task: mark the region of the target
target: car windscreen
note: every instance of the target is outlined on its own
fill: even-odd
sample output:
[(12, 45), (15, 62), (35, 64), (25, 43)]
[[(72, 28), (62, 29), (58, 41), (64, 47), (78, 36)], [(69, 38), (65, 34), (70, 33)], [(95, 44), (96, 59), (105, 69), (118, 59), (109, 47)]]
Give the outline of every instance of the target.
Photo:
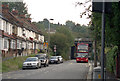
[(37, 61), (37, 59), (35, 58), (27, 58), (25, 62), (33, 61)]
[(56, 59), (58, 57), (52, 57), (49, 59)]
[(45, 57), (40, 57), (40, 59), (45, 59)]
[(78, 57), (85, 58), (83, 57), (87, 58), (89, 56), (85, 55), (80, 55), (76, 57)]
[(57, 57), (61, 58), (63, 57), (59, 56)]
[(40, 55), (35, 55), (35, 57), (40, 57)]

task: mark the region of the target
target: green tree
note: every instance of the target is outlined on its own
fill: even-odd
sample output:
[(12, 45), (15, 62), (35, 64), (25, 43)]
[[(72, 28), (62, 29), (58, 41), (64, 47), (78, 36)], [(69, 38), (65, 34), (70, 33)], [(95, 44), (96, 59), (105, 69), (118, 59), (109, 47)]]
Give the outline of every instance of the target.
[[(116, 61), (116, 57), (114, 57), (118, 55), (119, 57), (120, 51), (120, 37), (119, 39), (120, 31), (119, 33), (120, 27), (120, 22), (119, 24), (120, 20), (120, 13), (119, 4), (117, 3), (113, 3), (112, 6), (112, 12), (110, 14), (106, 14), (105, 17), (106, 21), (105, 28), (105, 49), (109, 49), (108, 48), (112, 50), (114, 50), (114, 46), (115, 48), (117, 45), (118, 49), (116, 50), (114, 51), (116, 52), (107, 51), (107, 55), (106, 56), (108, 57), (105, 57), (110, 59), (107, 59), (107, 66), (105, 67), (109, 68), (109, 70), (113, 72), (112, 70), (114, 69), (114, 70), (116, 69), (115, 66), (111, 65), (112, 63)], [(97, 47), (99, 51), (101, 49), (99, 48), (101, 45), (101, 14), (99, 13), (93, 13), (93, 19), (92, 17), (93, 27), (92, 25), (90, 29), (92, 30), (93, 36), (93, 37), (96, 36), (97, 43)], [(113, 61), (109, 60), (111, 59), (115, 60)], [(119, 60), (118, 61), (119, 63)]]
[(71, 29), (66, 28), (68, 27), (63, 26), (59, 28), (58, 27), (57, 32), (64, 34), (67, 38), (67, 43), (68, 41), (69, 45), (72, 45), (74, 42), (74, 36), (73, 36), (71, 31), (69, 30)]
[(30, 13), (29, 15), (28, 12), (26, 4), (22, 2), (4, 2), (1, 4), (5, 4), (9, 5), (9, 11), (11, 12), (13, 9), (18, 10), (18, 13), (19, 15), (24, 14), (22, 15), (26, 14), (26, 16), (30, 17)]
[(57, 49), (57, 54), (60, 55), (66, 51), (66, 50), (69, 46), (67, 42), (67, 36), (63, 35), (65, 34), (60, 33), (56, 33), (56, 34), (51, 35), (51, 39), (50, 43), (51, 49), (53, 49), (55, 44)]

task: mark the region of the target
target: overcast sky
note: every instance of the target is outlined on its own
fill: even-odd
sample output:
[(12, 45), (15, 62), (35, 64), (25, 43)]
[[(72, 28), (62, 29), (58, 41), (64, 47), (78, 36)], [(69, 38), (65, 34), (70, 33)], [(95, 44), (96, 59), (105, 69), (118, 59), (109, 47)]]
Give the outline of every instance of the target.
[[(32, 21), (42, 21), (44, 18), (51, 19), (51, 18), (55, 20), (51, 21), (51, 22), (56, 23), (65, 24), (66, 21), (69, 20), (70, 20), (76, 23), (83, 24), (81, 25), (86, 24), (84, 25), (88, 24), (89, 21), (85, 19), (87, 18), (83, 17), (85, 18), (80, 18), (80, 11), (81, 13), (84, 9), (84, 7), (80, 7), (80, 6), (75, 7), (75, 2), (79, 2), (78, 1), (80, 2), (81, 0), (25, 0), (24, 1), (27, 5), (28, 9), (28, 13), (31, 14)], [(84, 1), (86, 0), (82, 0), (83, 1)]]

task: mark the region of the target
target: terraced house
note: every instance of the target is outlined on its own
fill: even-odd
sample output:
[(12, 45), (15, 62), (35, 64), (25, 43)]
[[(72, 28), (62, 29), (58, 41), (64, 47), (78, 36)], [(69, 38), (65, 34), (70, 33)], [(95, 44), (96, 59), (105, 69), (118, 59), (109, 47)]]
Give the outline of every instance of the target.
[(9, 12), (9, 8), (8, 5), (2, 5), (2, 14), (0, 14), (0, 49), (2, 52), (2, 56), (5, 57), (25, 55), (36, 53), (38, 52), (38, 49), (43, 49), (44, 39), (44, 37), (39, 29), (31, 22), (31, 18), (24, 17), (26, 16), (22, 14), (20, 15), (18, 15), (18, 11), (16, 10), (11, 11), (13, 12)]

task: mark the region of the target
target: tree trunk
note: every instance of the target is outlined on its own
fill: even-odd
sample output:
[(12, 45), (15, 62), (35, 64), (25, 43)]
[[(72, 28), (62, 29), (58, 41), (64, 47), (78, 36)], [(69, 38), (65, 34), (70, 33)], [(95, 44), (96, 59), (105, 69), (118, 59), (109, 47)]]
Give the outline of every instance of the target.
[(97, 44), (96, 38), (93, 45), (94, 47), (94, 67), (97, 67), (97, 60), (96, 47), (96, 42)]

